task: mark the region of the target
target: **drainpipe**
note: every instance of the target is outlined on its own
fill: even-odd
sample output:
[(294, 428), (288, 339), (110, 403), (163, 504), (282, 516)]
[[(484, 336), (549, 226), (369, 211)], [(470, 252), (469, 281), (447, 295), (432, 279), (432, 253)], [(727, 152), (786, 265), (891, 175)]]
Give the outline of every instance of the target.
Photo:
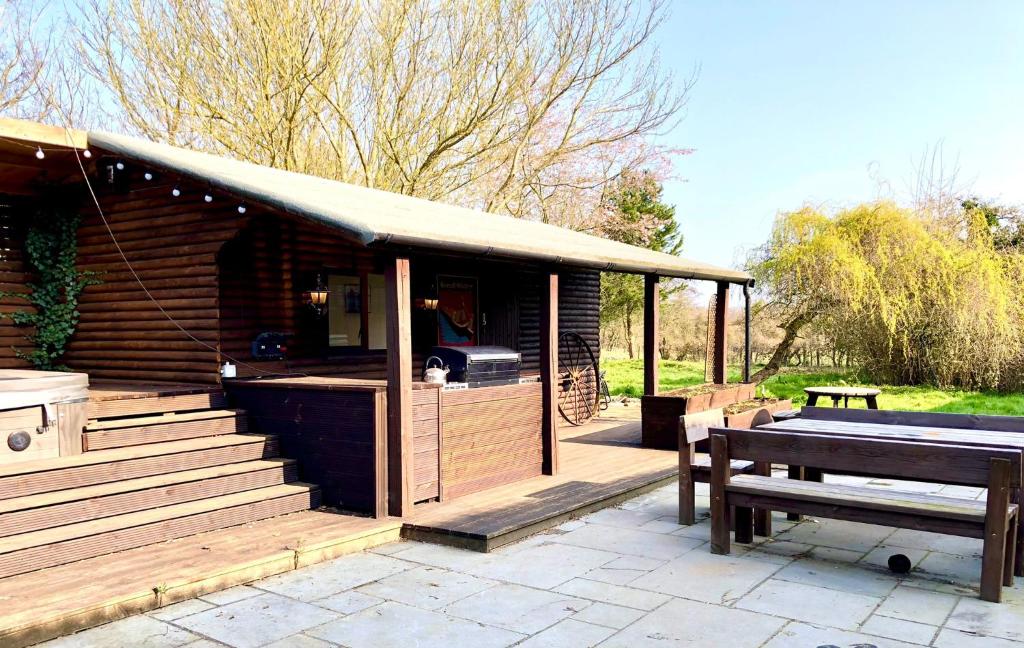
[(744, 383), (750, 383), (751, 355), (751, 316), (750, 293), (750, 282), (743, 283), (744, 305), (744, 326), (745, 330), (744, 345)]

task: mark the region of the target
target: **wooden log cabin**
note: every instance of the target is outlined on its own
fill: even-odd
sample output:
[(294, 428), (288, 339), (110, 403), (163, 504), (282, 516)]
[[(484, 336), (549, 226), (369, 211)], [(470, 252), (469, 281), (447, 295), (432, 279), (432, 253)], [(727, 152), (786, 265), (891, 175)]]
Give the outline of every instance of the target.
[[(565, 377), (560, 364), (559, 334), (575, 331), (598, 353), (599, 272), (628, 272), (646, 276), (646, 391), (656, 392), (659, 277), (715, 281), (721, 294), (731, 284), (748, 285), (749, 275), (528, 220), (520, 220), (275, 169), (108, 133), (78, 131), (0, 119), (0, 289), (17, 290), (33, 280), (22, 249), (29, 214), (58, 197), (79, 215), (76, 264), (101, 280), (85, 289), (79, 304), (81, 318), (64, 358), (70, 370), (87, 375), (94, 390), (80, 447), (46, 460), (20, 463), (16, 453), (0, 454), (0, 505), (14, 496), (33, 496), (32, 483), (117, 490), (115, 479), (173, 480), (166, 471), (204, 470), (219, 481), (224, 507), (257, 506), (230, 487), (241, 476), (201, 453), (254, 463), (248, 479), (279, 501), (255, 514), (265, 516), (321, 503), (376, 516), (407, 516), (421, 502), (446, 500), (558, 470), (558, 406)], [(504, 349), (522, 358), (515, 380), (448, 390), (422, 381), (424, 364), (436, 346)], [(0, 318), (0, 370), (29, 368), (13, 349), (24, 347), (23, 330)], [(85, 469), (107, 461), (120, 467), (101, 478)], [(22, 309), (25, 303), (6, 297), (0, 311)], [(54, 479), (24, 480), (33, 471), (44, 471)], [(183, 525), (173, 533), (191, 532), (203, 525)]]

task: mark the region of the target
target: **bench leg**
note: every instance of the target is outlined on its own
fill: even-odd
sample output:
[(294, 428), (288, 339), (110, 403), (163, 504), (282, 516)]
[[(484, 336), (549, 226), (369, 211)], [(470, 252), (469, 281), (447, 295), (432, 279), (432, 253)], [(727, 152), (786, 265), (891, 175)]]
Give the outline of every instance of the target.
[(680, 458), (678, 491), (679, 525), (688, 525), (695, 524), (695, 490), (691, 466), (692, 446), (690, 452), (680, 449)]
[(735, 542), (743, 544), (749, 544), (753, 542), (753, 509), (749, 507), (744, 507), (736, 506), (734, 510)]
[(994, 458), (991, 462), (986, 508), (980, 596), (983, 600), (997, 603), (1001, 601), (1007, 545), (1008, 533), (1014, 530), (1007, 522), (1015, 522), (1012, 518), (1008, 521), (1007, 513), (1010, 497), (1009, 487), (1011, 466), (1008, 460)]
[(866, 399), (867, 409), (873, 409), (878, 410), (877, 400), (877, 396), (867, 396)]
[[(791, 465), (788, 468), (788, 479), (804, 480), (804, 467)], [(798, 522), (802, 520), (802, 516), (799, 514), (791, 513), (787, 513), (787, 520)]]
[[(1016, 529), (1014, 571), (1014, 576), (1024, 576), (1024, 518), (1018, 510), (1018, 514), (1015, 524)], [(1019, 505), (1021, 504), (1021, 489), (1012, 489), (1010, 496), (1010, 501)]]
[(808, 399), (806, 404), (809, 408), (815, 406), (818, 398), (818, 394), (813, 393), (808, 395)]
[[(771, 521), (771, 510), (765, 509), (754, 509), (754, 535), (762, 537), (770, 537), (772, 534)], [(754, 473), (760, 476), (771, 476), (771, 463), (757, 462), (754, 466)]]
[(729, 482), (731, 469), (726, 437), (721, 435), (711, 435), (711, 451), (712, 467), (710, 484), (711, 488), (711, 552), (715, 554), (729, 554), (731, 549), (730, 544), (730, 523), (731, 513), (727, 498), (726, 488)]
[(1003, 571), (1003, 585), (1011, 588), (1014, 584), (1014, 576), (1016, 560), (1018, 526), (1015, 520), (1007, 531), (1006, 538), (1006, 544)]

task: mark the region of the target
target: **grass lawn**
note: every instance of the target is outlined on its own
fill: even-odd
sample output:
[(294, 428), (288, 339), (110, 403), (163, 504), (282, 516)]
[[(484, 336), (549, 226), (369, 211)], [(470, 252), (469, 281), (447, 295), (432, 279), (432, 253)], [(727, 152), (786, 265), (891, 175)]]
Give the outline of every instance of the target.
[[(768, 380), (758, 392), (768, 396), (792, 399), (795, 405), (802, 405), (806, 403), (805, 387), (820, 385), (858, 385), (879, 387), (883, 392), (877, 400), (881, 409), (988, 414), (1024, 415), (1024, 393), (1006, 394), (939, 389), (925, 386), (900, 387), (869, 385), (858, 381), (854, 375), (848, 372), (826, 371), (816, 372), (801, 370), (783, 373)], [(643, 390), (643, 360), (611, 357), (603, 360), (601, 366), (604, 371), (612, 394), (639, 397)], [(660, 363), (660, 390), (666, 391), (704, 382), (704, 363), (666, 360)], [(741, 366), (730, 367), (730, 381), (739, 381), (741, 377)], [(851, 407), (865, 407), (863, 399), (851, 400)]]

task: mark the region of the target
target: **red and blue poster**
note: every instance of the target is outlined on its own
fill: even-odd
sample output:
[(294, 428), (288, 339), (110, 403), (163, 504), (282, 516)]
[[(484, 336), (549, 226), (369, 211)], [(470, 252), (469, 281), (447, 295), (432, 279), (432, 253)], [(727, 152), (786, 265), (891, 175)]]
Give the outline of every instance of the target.
[(438, 276), (438, 343), (443, 346), (472, 346), (477, 344), (477, 279), (468, 277)]

